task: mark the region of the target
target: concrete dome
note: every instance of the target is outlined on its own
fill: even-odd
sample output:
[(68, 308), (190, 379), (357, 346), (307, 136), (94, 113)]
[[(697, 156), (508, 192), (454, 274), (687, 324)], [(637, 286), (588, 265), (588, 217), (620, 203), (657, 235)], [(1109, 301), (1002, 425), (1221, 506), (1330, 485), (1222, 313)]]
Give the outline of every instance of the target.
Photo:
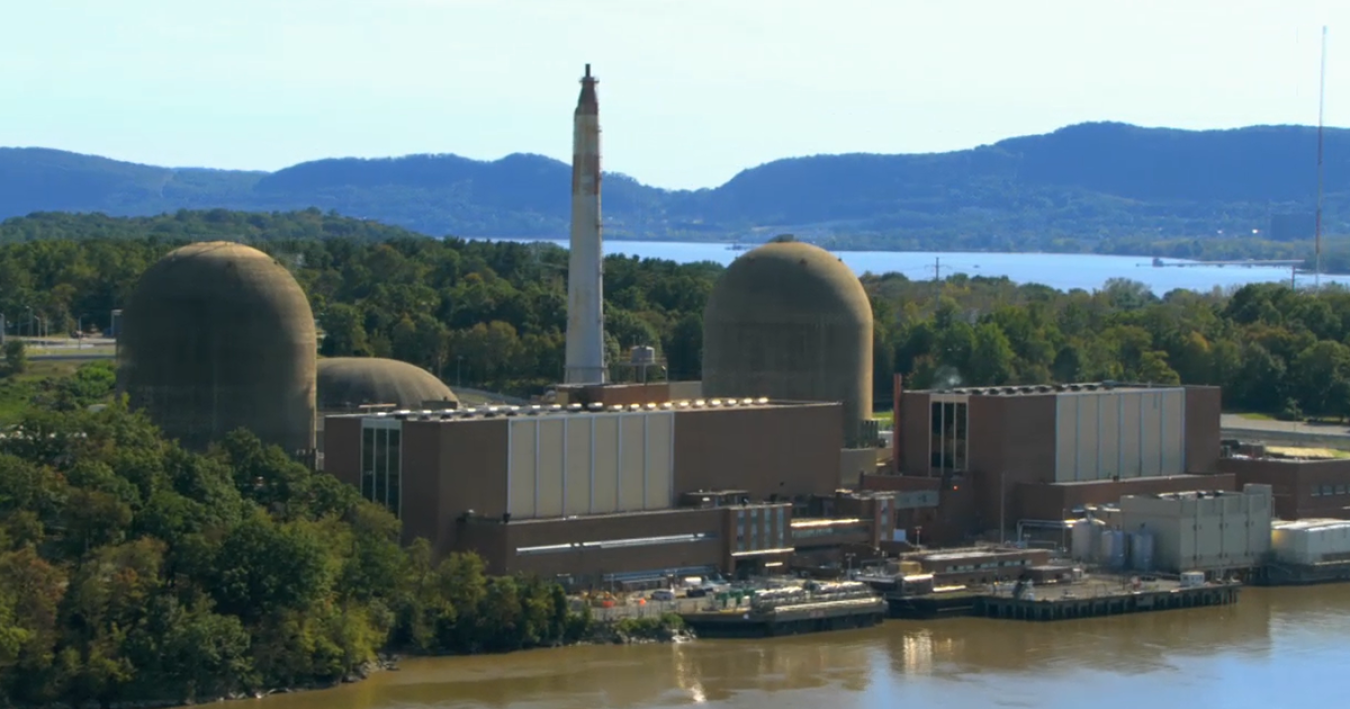
[(314, 448), (316, 331), (308, 299), (287, 269), (261, 251), (235, 243), (210, 242), (188, 245), (172, 252), (146, 270), (123, 310), (122, 330), (118, 338), (118, 388), (127, 393), (131, 406), (144, 409), (167, 434), (191, 448), (202, 448), (237, 428), (247, 428), (267, 443), (280, 445), (290, 452)]
[(800, 242), (773, 242), (745, 253), (728, 267), (712, 291), (704, 315), (703, 390), (706, 397), (739, 397), (762, 396), (789, 400), (843, 402), (845, 444), (851, 447), (860, 442), (864, 421), (872, 416), (873, 319), (869, 300), (858, 278), (848, 267), (824, 249)]
[(419, 408), (427, 401), (459, 401), (453, 392), (435, 376), (409, 363), (385, 358), (343, 357), (320, 359), (317, 366), (318, 407), (322, 411), (334, 411), (347, 410), (361, 405), (394, 404), (402, 408)]

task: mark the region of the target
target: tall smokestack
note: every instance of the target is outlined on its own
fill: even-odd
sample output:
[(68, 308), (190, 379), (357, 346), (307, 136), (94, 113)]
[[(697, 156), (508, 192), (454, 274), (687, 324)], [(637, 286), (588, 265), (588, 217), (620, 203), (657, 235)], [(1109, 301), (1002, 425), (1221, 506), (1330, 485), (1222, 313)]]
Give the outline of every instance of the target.
[(595, 85), (598, 81), (591, 76), (590, 65), (586, 64), (581, 90), (574, 116), (574, 134), (569, 274), (568, 281), (568, 320), (566, 336), (565, 384), (604, 383), (605, 377), (602, 283), (603, 278), (600, 193), (601, 189), (600, 133)]

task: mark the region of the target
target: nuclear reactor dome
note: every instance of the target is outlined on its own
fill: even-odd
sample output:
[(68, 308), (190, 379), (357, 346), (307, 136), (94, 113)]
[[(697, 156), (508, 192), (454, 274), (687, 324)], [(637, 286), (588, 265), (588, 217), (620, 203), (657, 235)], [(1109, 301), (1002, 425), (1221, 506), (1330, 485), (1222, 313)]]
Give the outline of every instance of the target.
[(324, 358), (318, 361), (317, 372), (318, 407), (320, 411), (343, 411), (366, 405), (393, 404), (400, 408), (420, 408), (425, 401), (458, 401), (452, 391), (435, 376), (409, 363), (390, 359), (358, 357)]
[(734, 261), (714, 286), (704, 313), (703, 389), (705, 397), (767, 397), (786, 400), (839, 401), (843, 404), (845, 445), (859, 445), (864, 421), (872, 416), (873, 321), (869, 299), (853, 271), (824, 249), (800, 242), (774, 242), (753, 249)]
[(316, 335), (314, 318), (306, 296), (287, 269), (259, 250), (231, 242), (189, 244), (172, 252), (147, 269), (127, 303), (118, 344), (118, 388), (128, 394), (130, 406), (144, 409), (166, 434), (197, 450), (238, 428), (247, 428), (267, 443), (280, 445), (289, 452), (314, 448)]

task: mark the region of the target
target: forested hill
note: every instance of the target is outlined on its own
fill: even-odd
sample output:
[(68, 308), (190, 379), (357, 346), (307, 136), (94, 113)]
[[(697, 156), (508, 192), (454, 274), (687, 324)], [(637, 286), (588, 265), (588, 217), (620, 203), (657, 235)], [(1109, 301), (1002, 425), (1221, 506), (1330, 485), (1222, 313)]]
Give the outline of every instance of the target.
[[(849, 154), (785, 159), (748, 169), (719, 187), (694, 191), (663, 191), (621, 175), (609, 175), (603, 194), (607, 233), (611, 238), (759, 240), (785, 230), (835, 247), (1153, 252), (1181, 256), (1235, 249), (1239, 256), (1254, 238), (1264, 241), (1274, 217), (1283, 224), (1271, 237), (1293, 253), (1310, 237), (1315, 190), (1316, 133), (1313, 128), (1286, 126), (1196, 132), (1096, 122), (951, 153), (904, 155)], [(46, 149), (0, 149), (0, 219), (40, 211), (99, 211), (114, 215), (144, 215), (203, 208), (281, 211), (313, 207), (432, 234), (471, 236), (564, 236), (568, 227), (570, 167), (547, 157), (517, 154), (487, 163), (450, 155), (424, 155), (385, 159), (328, 159), (300, 164), (271, 173), (152, 167)], [(1326, 138), (1327, 234), (1350, 234), (1350, 130), (1332, 129)], [(1263, 254), (1282, 247), (1265, 243)]]

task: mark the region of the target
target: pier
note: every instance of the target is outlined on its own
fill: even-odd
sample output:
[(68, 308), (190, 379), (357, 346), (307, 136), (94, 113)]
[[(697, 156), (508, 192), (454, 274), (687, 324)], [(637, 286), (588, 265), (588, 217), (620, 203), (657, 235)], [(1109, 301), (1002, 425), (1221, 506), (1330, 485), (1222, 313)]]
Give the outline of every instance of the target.
[(863, 584), (846, 582), (834, 584), (809, 584), (805, 587), (766, 590), (755, 593), (748, 609), (737, 607), (680, 614), (683, 621), (700, 637), (714, 638), (741, 637), (768, 637), (874, 626), (881, 623), (886, 617), (887, 603)]
[(1304, 264), (1304, 260), (1240, 260), (1218, 261), (1190, 261), (1166, 262), (1159, 258), (1154, 258), (1152, 264), (1155, 267), (1244, 267), (1248, 268), (1257, 267), (1296, 268)]
[(1061, 620), (1232, 604), (1237, 602), (1241, 584), (1236, 582), (1218, 582), (1186, 587), (1167, 580), (1143, 585), (1137, 589), (1105, 589), (1097, 595), (1079, 595), (1073, 588), (1059, 589), (1047, 588), (1045, 597), (1031, 598), (997, 594), (981, 596), (975, 603), (974, 614), (986, 618), (1043, 621)]
[(892, 618), (923, 619), (963, 616), (1025, 620), (1060, 620), (1230, 604), (1237, 601), (1241, 584), (1235, 581), (1206, 582), (1194, 577), (1185, 583), (1172, 579), (1123, 577), (1103, 574), (1065, 583), (1055, 583), (1032, 587), (1008, 582), (986, 586), (970, 587), (927, 593), (903, 594), (892, 591), (884, 594)]

